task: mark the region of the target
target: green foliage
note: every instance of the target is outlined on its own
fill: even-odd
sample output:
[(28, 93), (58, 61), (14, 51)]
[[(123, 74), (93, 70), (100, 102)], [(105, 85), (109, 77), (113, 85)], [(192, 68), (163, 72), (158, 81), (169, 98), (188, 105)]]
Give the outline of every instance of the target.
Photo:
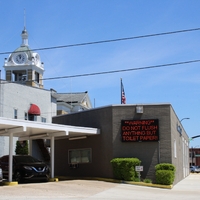
[(169, 163), (160, 163), (162, 164), (158, 164), (155, 166), (156, 172), (156, 183), (158, 184), (169, 185), (173, 184), (175, 177), (175, 172), (176, 170), (174, 165)]
[(146, 183), (152, 183), (152, 180), (150, 179), (144, 179), (143, 182)]
[(156, 173), (156, 183), (159, 184), (165, 185), (169, 185), (173, 184), (175, 176), (173, 171), (167, 170), (157, 170)]
[(27, 140), (25, 141), (17, 141), (16, 143), (16, 147), (15, 151), (17, 155), (28, 155), (28, 141)]
[(141, 181), (139, 177), (135, 177), (134, 180), (134, 182), (140, 182)]
[(111, 160), (111, 162), (113, 169), (114, 176), (116, 179), (128, 181), (133, 181), (137, 179), (138, 177), (138, 175), (136, 171), (135, 170), (135, 166), (139, 166), (141, 162), (139, 159), (135, 158), (115, 158)]
[(157, 164), (155, 167), (156, 171), (159, 170), (168, 170), (176, 172), (175, 171), (175, 166), (173, 164), (167, 163), (159, 163), (161, 164)]

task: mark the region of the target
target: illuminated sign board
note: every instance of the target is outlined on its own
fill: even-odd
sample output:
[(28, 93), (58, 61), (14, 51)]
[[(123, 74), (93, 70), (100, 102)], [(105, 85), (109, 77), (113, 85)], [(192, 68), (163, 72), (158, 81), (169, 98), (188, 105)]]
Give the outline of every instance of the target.
[(153, 141), (159, 141), (159, 130), (158, 119), (148, 119), (144, 120), (122, 120), (121, 123), (121, 132), (122, 142), (134, 142)]

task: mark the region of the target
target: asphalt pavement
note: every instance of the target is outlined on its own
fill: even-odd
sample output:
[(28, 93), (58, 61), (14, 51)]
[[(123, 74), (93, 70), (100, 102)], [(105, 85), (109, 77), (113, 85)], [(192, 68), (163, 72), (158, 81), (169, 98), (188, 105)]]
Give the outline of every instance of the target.
[(153, 200), (157, 199), (168, 200), (175, 200), (179, 199), (184, 200), (197, 200), (200, 196), (200, 174), (190, 174), (190, 175), (174, 186), (170, 189), (158, 188), (156, 187), (142, 186), (130, 184), (119, 183), (115, 183), (103, 181), (91, 180), (68, 180), (55, 182), (39, 183), (33, 183), (21, 184), (14, 186), (0, 186), (0, 199), (5, 200), (30, 200), (34, 199), (43, 200), (59, 199), (66, 200), (64, 199), (73, 200), (104, 200), (108, 199), (119, 200), (127, 200), (131, 199), (138, 200)]

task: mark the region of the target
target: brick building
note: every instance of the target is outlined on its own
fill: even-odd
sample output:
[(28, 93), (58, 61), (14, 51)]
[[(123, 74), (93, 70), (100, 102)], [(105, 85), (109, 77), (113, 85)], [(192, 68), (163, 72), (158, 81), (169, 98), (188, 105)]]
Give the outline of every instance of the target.
[(200, 166), (200, 148), (193, 147), (189, 149), (190, 164), (190, 166)]
[[(92, 109), (76, 113), (53, 117), (53, 123), (70, 125), (91, 127), (100, 129), (100, 134), (93, 136), (84, 136), (75, 138), (65, 137), (58, 138), (55, 142), (55, 157), (57, 158), (55, 161), (55, 175), (70, 176), (98, 177), (113, 178), (113, 173), (111, 163), (110, 164), (111, 159), (118, 157), (136, 157), (140, 159), (144, 170), (141, 174), (141, 178), (148, 178), (155, 181), (155, 165), (159, 163), (170, 163), (176, 166), (175, 184), (181, 180), (189, 174), (189, 139), (186, 133), (172, 107), (170, 104), (155, 104), (150, 105), (115, 105)], [(128, 121), (130, 123), (138, 123), (138, 127), (139, 132), (130, 132), (128, 137), (122, 138), (124, 123)], [(152, 127), (147, 127), (147, 129), (152, 131), (141, 132), (143, 123), (149, 124), (152, 123)], [(140, 135), (143, 134), (143, 137), (134, 137)], [(136, 130), (136, 126), (134, 126), (133, 130)]]

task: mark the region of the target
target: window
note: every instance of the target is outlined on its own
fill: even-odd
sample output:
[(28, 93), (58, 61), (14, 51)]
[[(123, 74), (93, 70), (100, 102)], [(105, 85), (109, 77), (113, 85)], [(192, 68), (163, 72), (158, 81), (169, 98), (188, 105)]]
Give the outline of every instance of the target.
[(19, 74), (19, 81), (24, 82), (22, 81), (26, 81), (26, 76), (27, 78), (26, 74)]
[(35, 115), (29, 114), (28, 116), (28, 120), (31, 121), (37, 121), (37, 116)]
[(24, 114), (24, 120), (28, 120), (28, 115), (26, 111)]
[(17, 109), (14, 109), (14, 119), (17, 119), (17, 113), (18, 115), (17, 110)]
[(41, 118), (41, 122), (47, 123), (46, 122), (46, 118), (42, 117)]
[(91, 163), (91, 149), (78, 149), (74, 150), (69, 150), (69, 161), (67, 161), (71, 164), (76, 163)]
[(176, 140), (174, 140), (174, 157), (177, 158), (177, 153)]
[(35, 80), (38, 84), (39, 82), (39, 73), (37, 72), (35, 72)]

